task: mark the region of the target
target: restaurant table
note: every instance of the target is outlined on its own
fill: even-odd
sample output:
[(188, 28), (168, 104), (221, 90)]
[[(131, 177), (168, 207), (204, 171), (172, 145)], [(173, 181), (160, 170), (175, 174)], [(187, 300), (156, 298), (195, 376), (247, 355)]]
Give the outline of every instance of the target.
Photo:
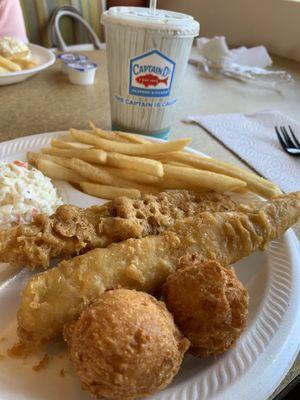
[[(0, 88), (0, 141), (8, 140), (38, 133), (68, 130), (71, 126), (82, 130), (88, 128), (88, 122), (92, 121), (98, 126), (104, 129), (110, 129), (110, 113), (106, 59), (106, 52), (98, 51), (84, 52), (95, 62), (99, 65), (96, 75), (95, 84), (91, 86), (79, 86), (69, 83), (67, 76), (62, 74), (58, 62), (48, 69), (21, 83)], [(171, 132), (170, 139), (188, 136), (192, 138), (191, 146), (213, 157), (247, 168), (243, 162), (206, 132), (198, 126), (193, 124), (187, 124), (181, 121), (188, 115), (238, 112), (245, 113), (255, 112), (264, 109), (276, 109), (293, 118), (300, 124), (300, 63), (274, 56), (274, 66), (278, 69), (286, 70), (292, 74), (295, 80), (294, 84), (286, 85), (281, 92), (268, 88), (249, 83), (245, 84), (231, 79), (221, 77), (214, 79), (203, 78), (195, 66), (188, 65), (184, 82), (182, 84), (182, 94), (177, 107)], [(295, 378), (300, 372), (300, 355), (292, 367), (271, 398), (273, 398)], [(295, 226), (296, 236), (300, 239), (300, 223)]]

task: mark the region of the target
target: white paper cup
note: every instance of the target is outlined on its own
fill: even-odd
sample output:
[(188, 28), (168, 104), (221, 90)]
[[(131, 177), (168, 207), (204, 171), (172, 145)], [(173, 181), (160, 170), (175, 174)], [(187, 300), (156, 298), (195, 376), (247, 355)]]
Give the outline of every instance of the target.
[(149, 8), (127, 7), (113, 7), (102, 14), (102, 21), (106, 29), (107, 53), (112, 125), (114, 129), (151, 135), (166, 138), (171, 126), (175, 108), (180, 96), (180, 91), (193, 39), (199, 32), (199, 24), (189, 15), (162, 10), (157, 10), (153, 13)]

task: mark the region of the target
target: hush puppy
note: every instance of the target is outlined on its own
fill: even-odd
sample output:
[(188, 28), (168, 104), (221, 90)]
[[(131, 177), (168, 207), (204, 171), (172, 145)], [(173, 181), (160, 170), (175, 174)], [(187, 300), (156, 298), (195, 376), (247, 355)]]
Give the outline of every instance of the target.
[(157, 300), (149, 294), (133, 290), (121, 289), (106, 291), (96, 302), (84, 310), (78, 320), (64, 326), (64, 338), (67, 342), (70, 356), (76, 373), (79, 377), (83, 388), (96, 398), (128, 400), (149, 395), (167, 386), (177, 373), (182, 362), (184, 354), (189, 346), (189, 341), (183, 337), (175, 325), (172, 317), (166, 308), (164, 303)]
[(167, 307), (172, 314), (179, 329), (191, 342), (190, 352), (196, 356), (203, 357), (222, 353), (233, 346), (241, 335), (246, 325), (248, 310), (249, 297), (246, 289), (238, 279), (233, 268), (225, 268), (215, 261), (202, 262), (195, 260), (186, 266), (182, 266), (177, 272), (169, 276), (163, 288), (164, 296)]

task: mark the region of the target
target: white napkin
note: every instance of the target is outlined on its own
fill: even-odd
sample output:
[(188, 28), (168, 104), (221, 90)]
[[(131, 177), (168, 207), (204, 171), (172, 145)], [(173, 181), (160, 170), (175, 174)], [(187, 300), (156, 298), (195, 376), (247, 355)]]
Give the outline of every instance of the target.
[(204, 38), (200, 38), (196, 39), (196, 46), (199, 52), (198, 54), (217, 65), (221, 65), (223, 61), (224, 57), (226, 57), (235, 63), (242, 65), (264, 68), (272, 65), (272, 60), (268, 53), (266, 48), (263, 45), (250, 48), (242, 47), (230, 50), (226, 42), (225, 37), (221, 36), (217, 36), (211, 39)]
[(204, 76), (212, 76), (215, 74), (221, 74), (227, 77), (243, 81), (255, 81), (262, 84), (273, 87), (278, 90), (277, 85), (294, 81), (292, 76), (285, 71), (276, 71), (265, 68), (272, 65), (272, 60), (264, 46), (258, 46), (250, 48), (242, 47), (230, 50), (226, 42), (225, 36), (217, 36), (211, 39), (202, 38), (196, 39), (196, 51), (192, 51), (192, 56), (189, 61), (193, 65), (197, 66)]
[(290, 192), (300, 190), (300, 157), (293, 157), (284, 152), (279, 143), (274, 128), (276, 126), (291, 126), (296, 137), (300, 140), (300, 125), (293, 120), (278, 111), (270, 110), (263, 111), (251, 114), (231, 114), (201, 115), (189, 116), (185, 121), (196, 122), (200, 125), (245, 161), (264, 177), (278, 184), (281, 189), (286, 192)]

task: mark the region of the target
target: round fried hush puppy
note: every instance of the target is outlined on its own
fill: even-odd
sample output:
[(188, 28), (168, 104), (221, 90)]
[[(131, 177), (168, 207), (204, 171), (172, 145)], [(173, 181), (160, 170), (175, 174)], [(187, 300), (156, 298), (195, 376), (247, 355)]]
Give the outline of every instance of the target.
[(76, 373), (79, 377), (83, 388), (96, 398), (102, 398), (126, 400), (146, 396), (168, 385), (177, 373), (182, 362), (184, 354), (189, 346), (189, 341), (183, 337), (175, 325), (172, 317), (166, 308), (164, 303), (157, 300), (149, 294), (133, 290), (118, 289), (105, 292), (96, 302), (83, 311), (78, 320), (64, 327), (64, 339), (68, 342), (69, 353)]
[(168, 278), (164, 286), (164, 296), (167, 307), (173, 315), (175, 322), (181, 331), (191, 342), (190, 352), (196, 356), (203, 357), (222, 353), (233, 346), (242, 333), (246, 325), (249, 297), (246, 289), (238, 279), (233, 268), (225, 268), (215, 261), (200, 262), (196, 261), (190, 265), (182, 268)]

